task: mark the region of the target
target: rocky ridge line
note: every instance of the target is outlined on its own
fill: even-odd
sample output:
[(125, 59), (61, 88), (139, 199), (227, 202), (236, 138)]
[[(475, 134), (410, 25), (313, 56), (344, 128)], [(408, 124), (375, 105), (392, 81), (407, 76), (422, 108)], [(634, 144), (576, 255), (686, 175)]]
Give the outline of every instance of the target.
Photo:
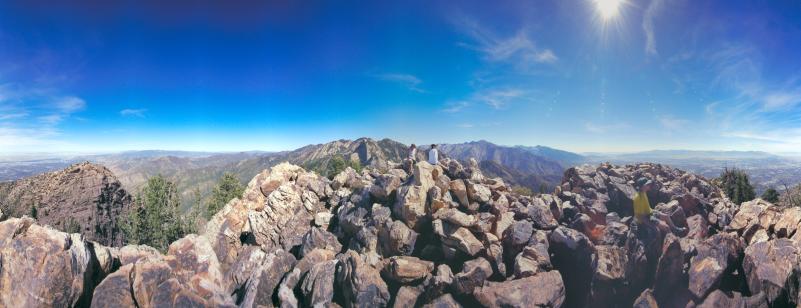
[[(1, 306), (183, 307), (328, 306), (363, 307), (456, 306), (519, 307), (658, 307), (690, 306), (709, 307), (783, 307), (799, 304), (799, 250), (801, 209), (780, 207), (758, 200), (735, 206), (704, 178), (656, 164), (583, 166), (569, 169), (556, 192), (533, 197), (514, 194), (501, 180), (484, 178), (474, 160), (467, 166), (445, 159), (438, 167), (421, 162), (403, 169), (397, 166), (384, 173), (348, 169), (330, 180), (285, 163), (256, 175), (241, 198), (232, 200), (210, 220), (202, 234), (188, 236), (171, 244), (166, 255), (146, 246), (108, 248), (82, 238), (35, 225), (30, 218), (12, 218), (0, 223), (0, 300)], [(643, 176), (653, 179), (657, 187), (649, 197), (657, 210), (669, 214), (674, 223), (687, 228), (686, 234), (672, 234), (660, 225), (649, 238), (632, 231), (631, 204), (634, 193), (633, 180)]]

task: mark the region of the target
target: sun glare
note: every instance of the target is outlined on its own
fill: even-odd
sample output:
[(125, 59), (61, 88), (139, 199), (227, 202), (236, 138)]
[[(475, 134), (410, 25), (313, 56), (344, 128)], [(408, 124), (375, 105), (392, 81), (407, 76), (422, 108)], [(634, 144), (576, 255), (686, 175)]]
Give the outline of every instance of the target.
[(600, 14), (604, 20), (608, 20), (613, 18), (617, 16), (621, 5), (623, 4), (624, 0), (594, 0), (597, 8)]

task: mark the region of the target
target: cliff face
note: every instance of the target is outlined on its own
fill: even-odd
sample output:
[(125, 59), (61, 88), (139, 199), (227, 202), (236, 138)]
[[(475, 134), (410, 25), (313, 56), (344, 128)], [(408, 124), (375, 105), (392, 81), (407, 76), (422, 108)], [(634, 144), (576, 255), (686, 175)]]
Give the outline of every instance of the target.
[[(390, 166), (387, 171), (346, 169), (331, 180), (285, 162), (253, 177), (244, 193), (213, 216), (200, 235), (191, 234), (171, 244), (166, 255), (146, 246), (108, 248), (38, 225), (29, 218), (10, 218), (0, 223), (0, 306), (81, 306), (91, 302), (91, 307), (278, 307), (338, 306), (347, 307), (477, 307), (792, 307), (801, 302), (798, 286), (801, 281), (801, 209), (776, 206), (759, 200), (736, 205), (702, 177), (656, 164), (583, 166), (569, 169), (553, 193), (534, 196), (517, 195), (501, 179), (485, 177), (474, 160), (466, 166), (447, 158), (435, 167), (425, 162)], [(655, 183), (649, 197), (654, 210), (680, 228), (672, 230), (664, 220), (639, 225), (631, 215), (635, 181), (643, 176)]]
[(132, 199), (111, 171), (102, 166), (89, 163), (78, 163), (63, 170), (44, 174), (11, 182), (0, 183), (0, 207), (7, 216), (20, 217), (24, 215), (35, 216), (37, 223), (41, 225), (49, 225), (59, 230), (84, 235), (86, 239), (96, 241), (104, 245), (119, 246), (123, 244), (122, 234), (117, 225), (116, 220), (119, 215), (126, 215)]

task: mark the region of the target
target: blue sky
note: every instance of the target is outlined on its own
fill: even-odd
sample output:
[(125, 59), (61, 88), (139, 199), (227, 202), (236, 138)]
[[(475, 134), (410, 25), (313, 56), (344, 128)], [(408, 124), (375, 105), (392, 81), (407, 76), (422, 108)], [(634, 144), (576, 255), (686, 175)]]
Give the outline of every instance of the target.
[(625, 151), (668, 149), (799, 151), (801, 143), (801, 6), (798, 1), (756, 1), (624, 0), (614, 16), (604, 17), (596, 0), (535, 1), (375, 1), (306, 1), (296, 5), (281, 0), (236, 5), (191, 1), (171, 1), (168, 5), (144, 1), (90, 1), (54, 4), (41, 1), (3, 1), (0, 5), (0, 152), (90, 152), (151, 149), (173, 149), (210, 151), (281, 150), (343, 138), (387, 137), (408, 143), (459, 142), (483, 139), (506, 145), (545, 145), (573, 151)]

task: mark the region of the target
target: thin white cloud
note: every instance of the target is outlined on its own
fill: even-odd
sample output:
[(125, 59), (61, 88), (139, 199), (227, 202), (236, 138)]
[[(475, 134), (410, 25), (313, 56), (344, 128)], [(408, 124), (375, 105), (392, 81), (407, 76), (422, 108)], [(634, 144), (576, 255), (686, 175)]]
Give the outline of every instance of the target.
[(584, 126), (585, 130), (591, 133), (598, 134), (603, 134), (608, 132), (624, 130), (630, 128), (630, 125), (626, 123), (604, 124), (600, 124), (591, 122), (586, 122)]
[(470, 105), (470, 103), (466, 101), (457, 101), (455, 102), (451, 102), (447, 104), (446, 104), (445, 108), (442, 109), (443, 112), (448, 113), (457, 113), (461, 111)]
[(544, 64), (552, 64), (558, 62), (559, 58), (551, 49), (540, 47), (532, 40), (524, 29), (517, 31), (514, 35), (507, 37), (500, 36), (485, 29), (472, 20), (462, 20), (458, 27), (474, 40), (474, 44), (462, 44), (466, 47), (481, 52), (486, 60), (492, 62), (501, 62), (511, 64), (522, 70), (530, 70), (532, 66)]
[(779, 110), (794, 107), (801, 103), (801, 89), (791, 92), (785, 91), (777, 91), (773, 92), (765, 93), (762, 98), (763, 107), (767, 110)]
[(478, 94), (478, 99), (483, 102), (487, 105), (495, 109), (502, 109), (510, 103), (523, 97), (526, 93), (520, 89), (510, 88), (504, 89), (492, 90), (485, 93)]
[(6, 149), (10, 152), (27, 151), (37, 151), (47, 147), (51, 149), (68, 146), (66, 142), (58, 139), (61, 134), (60, 125), (77, 113), (86, 108), (86, 102), (79, 97), (62, 95), (53, 89), (22, 86), (18, 84), (1, 84), (0, 89), (0, 148)]
[(642, 27), (645, 34), (645, 50), (646, 54), (650, 56), (654, 56), (658, 55), (655, 32), (654, 31), (654, 20), (659, 11), (663, 5), (664, 0), (651, 0), (651, 1), (645, 11), (643, 18)]
[(689, 122), (688, 120), (677, 118), (671, 115), (664, 115), (659, 118), (659, 122), (663, 128), (672, 131), (677, 131), (681, 130), (685, 128)]
[(454, 101), (447, 103), (442, 110), (443, 112), (450, 113), (457, 113), (462, 111), (468, 107), (476, 105), (484, 105), (496, 110), (501, 110), (506, 108), (510, 105), (514, 103), (531, 101), (531, 92), (520, 89), (521, 88), (508, 87), (503, 88), (498, 88), (482, 89), (475, 92), (468, 98), (464, 100)]
[(139, 108), (141, 109), (123, 109), (119, 112), (121, 116), (131, 117), (135, 117), (144, 118), (147, 111), (147, 109)]
[(376, 77), (382, 80), (399, 83), (403, 85), (409, 89), (416, 92), (425, 93), (426, 91), (420, 87), (422, 80), (416, 76), (409, 74), (391, 73), (377, 74)]

